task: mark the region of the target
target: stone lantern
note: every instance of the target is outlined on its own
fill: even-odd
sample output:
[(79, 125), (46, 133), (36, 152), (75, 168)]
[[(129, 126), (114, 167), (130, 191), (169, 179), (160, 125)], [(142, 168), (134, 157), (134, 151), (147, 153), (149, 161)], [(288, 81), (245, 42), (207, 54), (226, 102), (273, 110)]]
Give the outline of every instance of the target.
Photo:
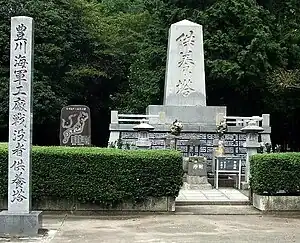
[(146, 122), (146, 119), (143, 119), (140, 124), (139, 124), (132, 128), (136, 131), (138, 131), (138, 139), (136, 142), (136, 147), (139, 149), (147, 149), (151, 148), (151, 142), (149, 138), (149, 131), (155, 130), (154, 129), (154, 127), (150, 125)]
[(249, 124), (240, 130), (245, 133), (246, 133), (246, 141), (244, 144), (244, 146), (247, 150), (246, 162), (245, 177), (245, 181), (243, 184), (243, 189), (247, 189), (249, 188), (250, 168), (250, 157), (255, 154), (257, 154), (257, 150), (260, 146), (260, 143), (258, 142), (259, 132), (261, 132), (264, 130), (263, 128), (258, 126), (256, 120), (251, 120), (247, 123)]

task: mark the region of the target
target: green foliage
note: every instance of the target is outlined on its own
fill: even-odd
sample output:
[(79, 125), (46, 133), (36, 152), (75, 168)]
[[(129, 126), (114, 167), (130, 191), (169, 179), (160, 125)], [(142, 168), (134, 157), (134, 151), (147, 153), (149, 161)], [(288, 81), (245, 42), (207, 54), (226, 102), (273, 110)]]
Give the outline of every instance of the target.
[(255, 193), (273, 195), (277, 193), (282, 190), (289, 194), (299, 193), (300, 187), (300, 153), (276, 153), (272, 154), (263, 154), (255, 155), (251, 157), (250, 168), (251, 174), (250, 183), (251, 187)]
[[(8, 126), (9, 45), (10, 17), (16, 15), (29, 15), (35, 19), (34, 117), (33, 137), (34, 143), (58, 144), (59, 113), (64, 104), (83, 104), (91, 107), (93, 133), (92, 140), (95, 145), (106, 145), (108, 132), (109, 110), (116, 109), (123, 113), (144, 113), (148, 104), (162, 104), (166, 61), (168, 30), (171, 24), (186, 19), (203, 25), (205, 58), (205, 65), (208, 105), (227, 105), (228, 114), (246, 116), (271, 112), (273, 130), (279, 130), (276, 135), (281, 139), (299, 132), (298, 114), (300, 109), (300, 81), (299, 77), (300, 61), (300, 1), (292, 0), (172, 0), (0, 0), (0, 139), (6, 142)], [(44, 136), (38, 136), (42, 131)]]
[[(113, 149), (87, 148), (55, 147), (33, 147), (32, 156), (32, 195), (34, 200), (40, 200), (45, 197), (53, 199), (76, 199), (83, 202), (91, 202), (106, 205), (115, 205), (124, 201), (141, 201), (149, 197), (160, 197), (165, 196), (176, 197), (181, 186), (183, 173), (182, 168), (182, 158), (180, 153), (175, 151), (133, 151)], [(0, 198), (7, 197), (7, 148), (0, 146)]]

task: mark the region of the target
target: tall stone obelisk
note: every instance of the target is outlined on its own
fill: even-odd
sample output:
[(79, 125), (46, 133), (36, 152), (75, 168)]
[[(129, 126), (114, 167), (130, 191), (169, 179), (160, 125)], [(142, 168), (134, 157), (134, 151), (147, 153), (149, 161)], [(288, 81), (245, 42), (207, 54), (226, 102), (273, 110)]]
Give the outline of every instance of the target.
[(2, 211), (0, 214), (0, 235), (6, 234), (11, 235), (31, 236), (38, 234), (38, 230), (41, 226), (42, 213), (38, 211), (31, 211), (31, 158), (32, 136), (32, 90), (33, 68), (33, 19), (29, 17), (20, 16), (11, 18), (11, 41), (10, 64), (10, 84), (9, 107), (9, 140), (8, 163), (8, 211)]
[[(169, 30), (168, 47), (165, 80), (163, 105), (148, 105), (146, 112), (147, 115), (160, 115), (165, 118), (164, 122), (168, 125), (160, 128), (164, 130), (176, 120), (183, 122), (185, 130), (194, 131), (198, 131), (200, 126), (204, 126), (215, 127), (218, 114), (226, 115), (226, 107), (222, 106), (206, 106), (206, 88), (204, 60), (203, 30), (202, 25), (185, 20), (172, 24)], [(149, 123), (154, 124), (158, 123), (157, 119), (149, 118)]]
[(206, 106), (206, 94), (205, 81), (204, 60), (203, 37), (202, 25), (197, 24), (187, 20), (184, 20), (179, 22), (172, 24), (169, 31), (169, 36), (167, 62), (167, 66), (165, 82), (164, 105), (186, 106), (184, 105), (193, 106)]

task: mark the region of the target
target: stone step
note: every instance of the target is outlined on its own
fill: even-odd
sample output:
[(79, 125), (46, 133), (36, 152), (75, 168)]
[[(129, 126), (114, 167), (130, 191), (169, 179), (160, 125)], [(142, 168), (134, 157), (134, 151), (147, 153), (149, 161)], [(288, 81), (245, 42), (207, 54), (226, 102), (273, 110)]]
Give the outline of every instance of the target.
[(175, 205), (178, 206), (190, 206), (211, 205), (250, 205), (250, 202), (247, 200), (225, 200), (227, 201), (219, 200), (185, 200), (179, 201), (181, 200), (176, 200)]
[(184, 206), (177, 206), (177, 202), (176, 205), (175, 214), (182, 215), (257, 215), (262, 214), (261, 212), (250, 205), (204, 205)]

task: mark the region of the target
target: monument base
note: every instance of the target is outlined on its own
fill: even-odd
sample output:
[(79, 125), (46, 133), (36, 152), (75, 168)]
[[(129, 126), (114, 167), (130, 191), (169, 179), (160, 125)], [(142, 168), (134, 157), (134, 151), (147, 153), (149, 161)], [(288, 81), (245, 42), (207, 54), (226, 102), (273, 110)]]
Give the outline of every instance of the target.
[(184, 182), (183, 187), (183, 189), (190, 190), (207, 190), (212, 189), (212, 185), (208, 182), (207, 176), (191, 176), (187, 175), (186, 182)]
[(210, 183), (204, 184), (190, 184), (186, 182), (184, 182), (183, 185), (182, 189), (183, 188), (185, 190), (208, 190), (212, 189), (212, 185)]
[(211, 125), (216, 126), (216, 122), (218, 119), (218, 114), (223, 114), (221, 115), (226, 116), (226, 107), (222, 106), (176, 106), (154, 105), (149, 105), (146, 110), (146, 115), (152, 115), (165, 114), (160, 118), (149, 118), (149, 124), (154, 124), (162, 122), (166, 124), (172, 124), (176, 119), (182, 123), (187, 124), (200, 124)]
[(38, 235), (38, 231), (42, 226), (42, 211), (34, 211), (27, 213), (16, 213), (7, 211), (4, 211), (0, 212), (0, 236), (36, 236)]

